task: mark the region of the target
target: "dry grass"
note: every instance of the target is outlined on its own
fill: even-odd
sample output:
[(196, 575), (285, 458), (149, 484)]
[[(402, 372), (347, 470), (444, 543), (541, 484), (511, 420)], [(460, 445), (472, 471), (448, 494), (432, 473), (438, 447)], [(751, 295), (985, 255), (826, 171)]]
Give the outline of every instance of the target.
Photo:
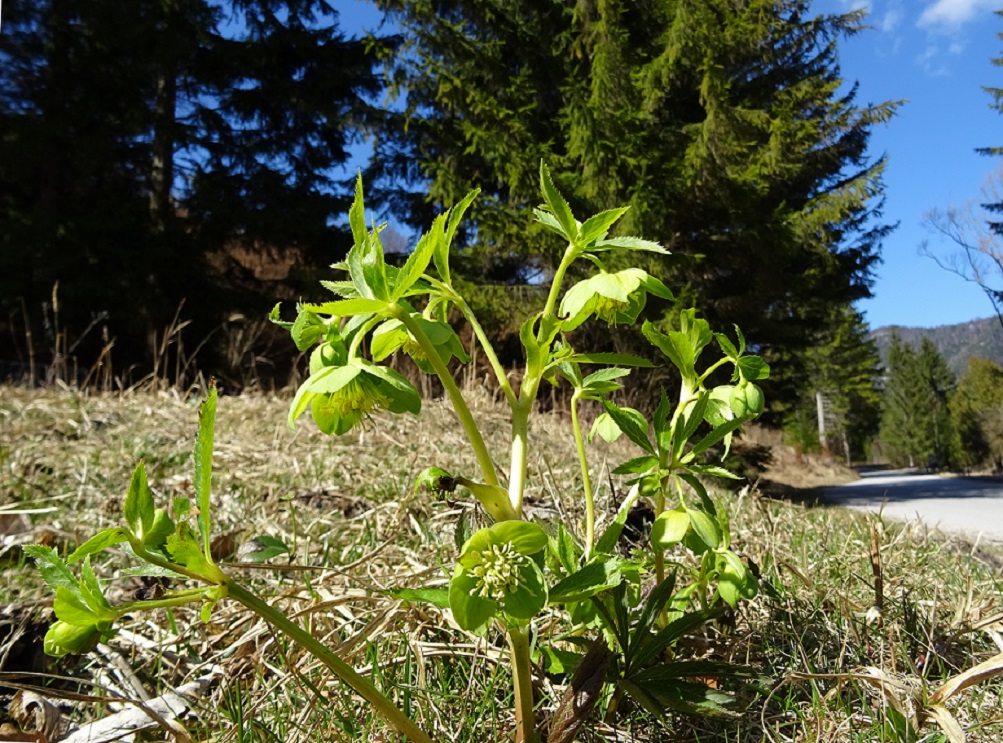
[[(382, 416), (364, 431), (337, 439), (320, 435), (308, 422), (291, 432), (285, 425), (286, 396), (247, 395), (219, 400), (214, 494), (217, 547), (228, 554), (259, 533), (281, 538), (294, 554), (275, 569), (232, 568), (256, 589), (301, 619), (405, 706), (438, 741), (499, 741), (510, 728), (509, 677), (499, 637), (473, 638), (455, 628), (447, 612), (394, 599), (385, 592), (390, 587), (445, 584), (454, 558), (457, 520), (481, 518), (466, 502), (436, 501), (410, 490), (415, 474), (433, 464), (458, 472), (477, 472), (455, 420), (443, 403), (429, 402), (421, 418)], [(925, 532), (842, 511), (793, 505), (748, 492), (722, 497), (730, 511), (737, 545), (759, 565), (770, 588), (727, 622), (698, 635), (685, 652), (756, 664), (769, 679), (761, 693), (743, 692), (748, 710), (738, 721), (675, 720), (665, 726), (630, 708), (613, 726), (593, 725), (581, 740), (826, 741), (909, 740), (890, 733), (902, 714), (922, 717), (922, 700), (948, 677), (1002, 652), (999, 558)], [(3, 386), (0, 399), (0, 515), (7, 636), (0, 634), (2, 670), (39, 670), (80, 680), (56, 684), (49, 696), (81, 691), (92, 696), (152, 697), (197, 678), (213, 677), (212, 688), (185, 723), (193, 738), (232, 741), (380, 740), (385, 731), (320, 666), (234, 605), (220, 604), (207, 625), (187, 611), (136, 616), (103, 652), (53, 663), (37, 654), (34, 614), (44, 615), (48, 597), (20, 556), (19, 544), (43, 540), (67, 549), (116, 520), (135, 461), (144, 459), (159, 497), (190, 494), (190, 460), (198, 401), (172, 393), (93, 396), (67, 390), (28, 390)], [(529, 497), (536, 517), (546, 520), (578, 512), (577, 466), (565, 419), (543, 415), (533, 431)], [(945, 703), (974, 742), (1003, 740), (1001, 686), (990, 678)], [(475, 392), (473, 406), (491, 447), (505, 464), (508, 418), (489, 396)], [(143, 586), (118, 572), (128, 559), (114, 555), (97, 566), (119, 596), (129, 597)], [(106, 703), (71, 701), (61, 710), (67, 716), (88, 719), (107, 715)], [(541, 714), (553, 710), (563, 679), (540, 677)], [(621, 494), (605, 492), (599, 506), (607, 519)], [(629, 454), (617, 448), (595, 453), (615, 465)], [(916, 694), (876, 683), (871, 668)], [(918, 740), (936, 740), (937, 724), (927, 720)]]

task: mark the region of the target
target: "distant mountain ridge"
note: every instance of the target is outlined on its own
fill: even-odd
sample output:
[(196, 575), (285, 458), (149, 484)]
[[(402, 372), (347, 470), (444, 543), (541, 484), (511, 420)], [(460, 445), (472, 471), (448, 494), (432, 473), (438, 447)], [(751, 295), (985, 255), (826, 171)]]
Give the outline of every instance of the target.
[(881, 327), (872, 331), (868, 337), (876, 341), (883, 360), (890, 345), (893, 332), (897, 333), (901, 340), (918, 349), (924, 337), (930, 339), (946, 362), (955, 373), (960, 376), (966, 368), (970, 358), (975, 356), (987, 358), (1003, 366), (1003, 326), (998, 318), (994, 316), (961, 323), (927, 328), (908, 327), (895, 325)]

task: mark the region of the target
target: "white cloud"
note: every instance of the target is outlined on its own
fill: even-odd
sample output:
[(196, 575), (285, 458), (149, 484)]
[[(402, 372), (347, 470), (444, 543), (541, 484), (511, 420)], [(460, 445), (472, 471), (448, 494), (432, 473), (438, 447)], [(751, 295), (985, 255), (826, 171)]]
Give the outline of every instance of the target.
[(895, 5), (886, 12), (879, 25), (880, 31), (887, 33), (893, 32), (900, 24), (903, 18), (903, 13), (901, 7)]
[(995, 10), (998, 6), (998, 0), (936, 0), (923, 10), (917, 22), (918, 26), (932, 32), (950, 32), (971, 21), (982, 12)]

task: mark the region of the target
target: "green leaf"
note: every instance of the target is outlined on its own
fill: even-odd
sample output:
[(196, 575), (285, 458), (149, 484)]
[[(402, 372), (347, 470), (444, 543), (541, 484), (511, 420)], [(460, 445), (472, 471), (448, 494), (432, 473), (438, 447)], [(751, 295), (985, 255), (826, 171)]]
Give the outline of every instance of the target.
[(161, 509), (156, 509), (154, 513), (153, 523), (149, 531), (143, 535), (143, 545), (148, 548), (158, 549), (162, 548), (166, 540), (175, 530), (175, 524), (165, 510)]
[(690, 462), (698, 455), (720, 441), (740, 427), (745, 422), (741, 419), (737, 418), (733, 420), (724, 422), (716, 427), (700, 440), (683, 458), (682, 462)]
[(270, 322), (287, 331), (292, 329), (293, 323), (281, 320), (281, 303), (276, 303), (268, 315), (268, 319)]
[(289, 553), (289, 548), (285, 543), (274, 537), (267, 535), (259, 535), (250, 540), (247, 544), (251, 547), (250, 551), (240, 550), (245, 561), (256, 563), (262, 563), (276, 556)]
[(448, 216), (447, 214), (440, 214), (434, 221), (431, 229), (421, 237), (415, 249), (408, 258), (397, 277), (391, 296), (391, 301), (396, 301), (405, 295), (408, 290), (413, 286), (426, 270), (433, 256), (437, 249), (441, 250), (441, 246), (445, 241), (445, 227)]
[(81, 626), (95, 625), (104, 618), (87, 605), (79, 594), (79, 585), (75, 591), (63, 586), (57, 586), (53, 605), (53, 609), (57, 618), (70, 624)]
[(466, 211), (480, 193), (480, 189), (475, 189), (469, 193), (449, 211), (449, 220), (444, 239), (440, 244), (436, 245), (433, 254), (433, 259), (440, 276), (447, 284), (451, 283), (449, 263), (449, 252), (457, 229)]
[(670, 252), (658, 243), (640, 238), (626, 236), (628, 237), (615, 237), (610, 239), (600, 240), (588, 248), (593, 251), (598, 251), (618, 249), (635, 250), (654, 252), (665, 255), (671, 254)]
[(595, 436), (598, 435), (607, 442), (614, 442), (623, 434), (611, 416), (605, 412), (597, 416), (593, 423), (588, 435), (588, 441), (591, 443)]
[(327, 326), (324, 320), (316, 316), (313, 312), (306, 310), (301, 306), (295, 320), (289, 330), (293, 341), (299, 351), (305, 351), (326, 334)]
[(617, 221), (628, 211), (630, 207), (622, 207), (601, 212), (585, 220), (582, 224), (580, 230), (580, 242), (582, 246), (586, 247), (595, 240), (605, 238), (611, 226)]
[(366, 227), (362, 176), (361, 171), (357, 175), (354, 199), (349, 211), (349, 222), (355, 246), (360, 246), (365, 244), (368, 239), (368, 232)]
[(754, 381), (768, 378), (770, 371), (769, 365), (758, 356), (744, 356), (738, 360), (736, 366), (742, 378), (748, 381)]
[(35, 544), (23, 545), (22, 551), (27, 555), (33, 558), (44, 580), (49, 587), (55, 589), (62, 587), (73, 591), (77, 591), (77, 579), (53, 548)]
[(549, 212), (539, 208), (534, 208), (533, 213), (536, 220), (552, 231), (567, 239), (564, 228), (554, 215)]
[(642, 333), (650, 342), (658, 348), (685, 377), (692, 377), (694, 370), (694, 358), (692, 349), (686, 336), (674, 332), (667, 335), (658, 331), (649, 321), (645, 321), (642, 326)]
[(583, 386), (588, 387), (595, 382), (609, 381), (630, 375), (630, 370), (622, 368), (612, 367), (599, 370), (588, 375), (583, 380)]
[(104, 619), (111, 620), (115, 618), (114, 614), (111, 610), (111, 606), (105, 597), (97, 577), (88, 558), (83, 561), (81, 572), (81, 580), (79, 584), (80, 594), (89, 607)]
[(607, 414), (611, 417), (624, 435), (641, 448), (652, 454), (656, 453), (654, 448), (648, 438), (648, 425), (641, 412), (628, 408), (620, 408), (608, 400), (603, 400), (603, 405)]
[(651, 531), (651, 542), (656, 550), (664, 550), (682, 541), (690, 527), (691, 519), (685, 508), (662, 512), (654, 521)]
[(387, 308), (389, 303), (383, 299), (360, 298), (353, 298), (312, 305), (303, 305), (304, 308), (311, 312), (342, 317), (346, 317), (355, 315), (381, 312)]
[(647, 455), (631, 459), (619, 465), (611, 473), (617, 475), (636, 474), (643, 474), (653, 469), (658, 467), (659, 462), (657, 457), (651, 455)]
[(144, 464), (140, 462), (137, 466), (132, 476), (123, 507), (124, 515), (127, 524), (134, 534), (141, 538), (152, 527), (154, 515), (154, 501), (152, 493), (148, 485)]
[(633, 486), (620, 506), (614, 519), (604, 531), (596, 542), (594, 552), (598, 554), (611, 554), (615, 552), (616, 545), (620, 537), (630, 511), (640, 492), (638, 486)]
[(731, 696), (713, 689), (704, 684), (684, 681), (678, 677), (673, 677), (663, 680), (644, 679), (640, 681), (632, 679), (624, 682), (625, 689), (652, 713), (662, 717), (668, 709), (690, 716), (719, 717), (734, 718), (738, 713), (728, 709), (727, 705), (734, 705), (734, 700)]
[(711, 549), (716, 549), (721, 543), (721, 534), (719, 524), (710, 516), (701, 510), (695, 509), (688, 509), (688, 516), (694, 532), (707, 547)]
[(167, 539), (166, 544), (167, 551), (174, 562), (185, 567), (190, 571), (198, 575), (211, 578), (214, 574), (213, 566), (203, 554), (198, 539), (187, 523), (182, 522), (177, 525), (177, 531)]
[(581, 548), (576, 542), (570, 531), (566, 528), (562, 522), (558, 522), (558, 531), (556, 541), (556, 553), (564, 571), (571, 575), (577, 568), (582, 552)]
[(421, 588), (411, 588), (393, 589), (387, 593), (396, 598), (414, 603), (426, 603), (431, 604), (440, 608), (449, 608), (449, 593), (448, 589), (432, 587), (425, 587)]
[(210, 551), (211, 533), (211, 506), (210, 502), (213, 448), (214, 444), (214, 430), (217, 395), (215, 384), (211, 384), (209, 395), (199, 410), (199, 428), (196, 440), (194, 455), (195, 465), (193, 483), (198, 510), (197, 523), (202, 540), (204, 557), (211, 563)]
[(118, 527), (113, 527), (101, 531), (87, 540), (74, 551), (67, 559), (67, 563), (74, 563), (90, 555), (98, 553), (114, 545), (128, 540), (128, 533), (124, 528)]
[(611, 352), (597, 352), (595, 353), (573, 354), (561, 360), (571, 363), (588, 364), (621, 365), (625, 366), (650, 368), (656, 365), (649, 360), (642, 357), (631, 354)]
[(690, 472), (717, 477), (735, 480), (739, 480), (743, 478), (722, 467), (713, 465), (689, 465), (687, 468)]
[(607, 557), (603, 559), (590, 562), (580, 569), (560, 581), (550, 589), (549, 598), (551, 604), (582, 602), (602, 591), (608, 590), (619, 584), (622, 579), (620, 568), (623, 561), (615, 557)]
[(737, 349), (728, 337), (722, 333), (714, 333), (714, 336), (725, 355), (731, 359), (737, 359), (740, 355)]
[(721, 608), (716, 607), (711, 609), (692, 611), (672, 621), (654, 635), (645, 637), (642, 642), (637, 643), (636, 648), (632, 653), (632, 662), (635, 668), (642, 668), (655, 658), (661, 655), (663, 651), (675, 642), (724, 613)]
[(549, 170), (542, 160), (540, 166), (540, 178), (541, 192), (548, 207), (560, 224), (564, 235), (570, 243), (579, 244), (579, 228), (568, 204), (555, 186), (551, 178)]

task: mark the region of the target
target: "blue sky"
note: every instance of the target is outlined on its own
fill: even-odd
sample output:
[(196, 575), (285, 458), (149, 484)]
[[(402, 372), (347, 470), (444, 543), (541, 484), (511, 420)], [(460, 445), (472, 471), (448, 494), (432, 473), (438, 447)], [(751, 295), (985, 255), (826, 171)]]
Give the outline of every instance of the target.
[(872, 327), (893, 324), (925, 327), (990, 316), (995, 312), (986, 296), (975, 286), (939, 268), (933, 260), (918, 253), (920, 245), (928, 240), (930, 251), (946, 258), (953, 252), (951, 244), (923, 227), (923, 217), (930, 210), (978, 204), (987, 179), (999, 170), (1000, 159), (978, 155), (974, 148), (1003, 145), (1003, 114), (989, 108), (990, 97), (981, 86), (1003, 87), (1003, 68), (992, 65), (991, 58), (1003, 56), (1003, 41), (996, 35), (1003, 30), (1003, 19), (994, 13), (1003, 3), (981, 0), (821, 0), (815, 4), (819, 11), (837, 11), (866, 6), (870, 29), (840, 45), (842, 76), (859, 83), (859, 103), (906, 99), (898, 115), (888, 125), (875, 130), (871, 142), (872, 153), (887, 155), (885, 219), (900, 226), (885, 242), (873, 298), (859, 304)]
[[(1000, 168), (1000, 159), (977, 155), (976, 147), (1003, 146), (1003, 115), (989, 107), (991, 99), (982, 86), (1003, 87), (1003, 68), (992, 65), (991, 58), (1003, 56), (1003, 19), (993, 12), (1003, 6), (1002, 0), (816, 0), (816, 12), (840, 12), (864, 6), (868, 10), (868, 30), (840, 44), (842, 77), (859, 85), (857, 102), (864, 104), (905, 99), (898, 115), (887, 125), (875, 128), (870, 144), (873, 156), (887, 155), (884, 221), (900, 225), (884, 242), (883, 262), (877, 269), (872, 298), (859, 304), (872, 328), (893, 324), (924, 327), (961, 322), (994, 314), (990, 302), (978, 288), (939, 267), (932, 259), (920, 254), (920, 246), (926, 241), (930, 251), (947, 259), (953, 251), (951, 245), (923, 226), (924, 217), (930, 210), (978, 204), (986, 180)], [(380, 15), (364, 0), (345, 0), (337, 4), (343, 29), (348, 35), (377, 26)]]

